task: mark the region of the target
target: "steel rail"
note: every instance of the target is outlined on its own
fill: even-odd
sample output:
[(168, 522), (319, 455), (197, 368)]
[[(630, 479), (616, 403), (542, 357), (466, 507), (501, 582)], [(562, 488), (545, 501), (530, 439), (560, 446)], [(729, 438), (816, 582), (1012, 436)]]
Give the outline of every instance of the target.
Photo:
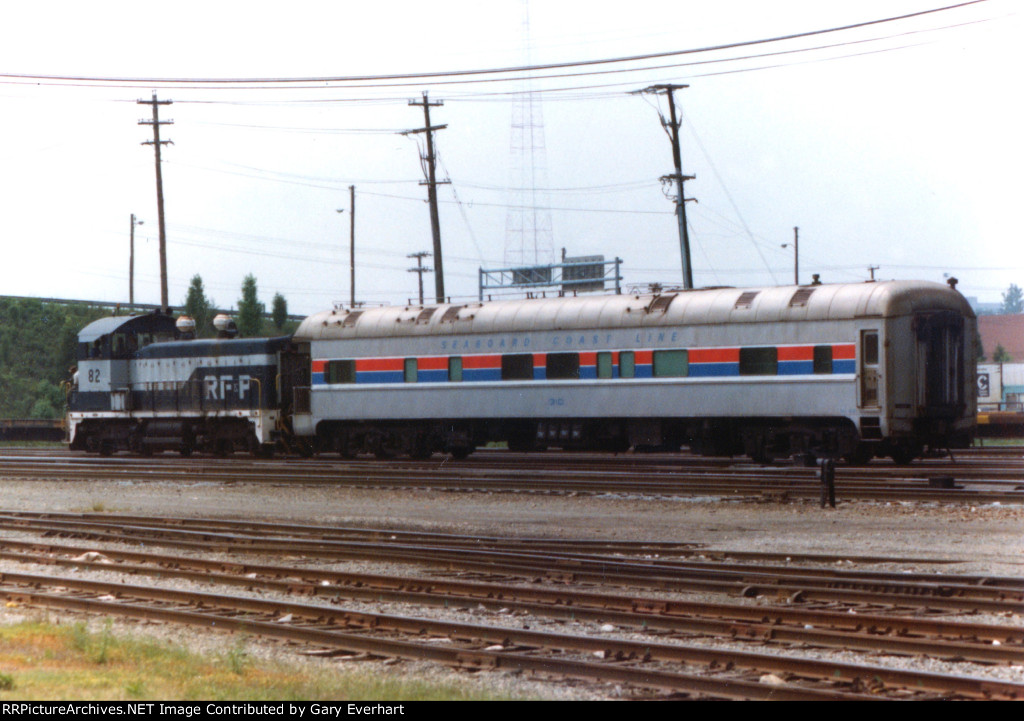
[[(807, 679), (854, 684), (865, 689), (877, 684), (893, 690), (954, 694), (970, 699), (1024, 699), (1024, 685), (994, 680), (746, 652), (588, 636), (582, 636), (349, 611), (327, 607), (150, 588), (121, 584), (5, 573), (0, 575), (0, 583), (20, 582), (37, 588), (49, 585), (165, 602), (173, 600), (196, 607), (238, 610), (268, 614), (279, 618), (300, 615), (310, 620), (342, 627), (358, 626), (369, 629), (387, 629), (413, 635), (432, 634), (470, 641), (481, 641), (506, 647), (513, 645), (601, 654), (611, 659), (707, 665), (713, 668), (734, 668), (790, 674)], [(289, 638), (294, 628), (281, 633), (283, 624), (211, 614), (197, 614), (198, 624), (210, 628), (229, 623), (231, 628)], [(58, 606), (69, 599), (43, 594), (4, 590), (0, 592), (15, 602), (52, 603)], [(143, 618), (153, 618), (149, 608), (130, 607), (118, 608), (113, 601), (89, 600), (94, 612), (140, 613)], [(373, 645), (397, 643), (391, 639), (357, 637), (360, 652), (406, 656)], [(633, 682), (648, 685), (647, 670), (634, 669)], [(546, 659), (547, 664), (532, 667), (550, 670), (565, 662)], [(491, 662), (509, 659), (514, 654), (487, 654)], [(156, 609), (156, 617), (168, 620), (169, 608)], [(416, 650), (431, 653), (439, 649), (419, 643)], [(335, 633), (344, 644), (351, 642), (350, 634)], [(802, 693), (805, 689), (788, 686), (784, 687)], [(65, 608), (78, 606), (76, 598)]]
[[(391, 529), (308, 525), (207, 518), (159, 517), (110, 513), (96, 514), (65, 512), (38, 512), (0, 510), (0, 527), (7, 521), (19, 526), (24, 521), (57, 521), (119, 527), (127, 525), (146, 525), (159, 524), (177, 529), (222, 533), (232, 531), (261, 532), (261, 538), (310, 538), (327, 541), (357, 540), (387, 542), (400, 540), (405, 543), (442, 543), (449, 546), (485, 547), (532, 551), (563, 551), (568, 543), (565, 539), (549, 538), (477, 536)], [(851, 555), (753, 552), (709, 548), (698, 542), (615, 541), (572, 539), (572, 547), (618, 555), (656, 554), (666, 556), (719, 560), (727, 558), (794, 563), (806, 562), (823, 563), (945, 565), (963, 563), (958, 559)], [(994, 582), (992, 577), (971, 577), (971, 583)], [(928, 574), (912, 574), (925, 578)], [(1024, 588), (1024, 579), (1019, 580)]]
[(147, 542), (169, 547), (254, 553), (301, 553), (306, 556), (324, 558), (355, 558), (393, 562), (403, 561), (428, 565), (446, 564), (449, 568), (543, 577), (568, 582), (610, 583), (682, 591), (709, 591), (749, 597), (768, 596), (787, 598), (792, 602), (821, 601), (955, 611), (969, 610), (1019, 614), (1024, 606), (1024, 591), (1015, 588), (949, 583), (906, 583), (900, 574), (893, 574), (894, 580), (862, 581), (801, 576), (790, 568), (779, 574), (730, 570), (727, 566), (717, 569), (660, 566), (649, 562), (632, 562), (602, 557), (587, 559), (541, 554), (459, 548), (429, 547), (352, 542), (318, 543), (301, 542), (284, 544), (264, 542), (257, 537), (243, 538), (205, 532), (190, 532), (164, 528), (147, 535), (139, 529), (79, 530), (57, 523), (35, 525), (51, 533), (112, 542)]
[[(198, 480), (232, 483), (251, 482), (256, 468), (262, 482), (313, 484), (329, 483), (360, 487), (417, 488), (529, 492), (631, 493), (669, 495), (692, 494), (732, 497), (783, 495), (816, 500), (821, 488), (809, 470), (803, 474), (771, 477), (763, 468), (756, 472), (730, 472), (726, 478), (717, 481), (700, 472), (675, 472), (647, 478), (631, 472), (638, 480), (624, 480), (620, 470), (604, 470), (585, 473), (547, 468), (543, 479), (521, 472), (503, 473), (490, 469), (483, 475), (448, 465), (439, 468), (434, 464), (396, 468), (392, 464), (346, 463), (313, 472), (308, 468), (295, 471), (301, 460), (283, 470), (280, 464), (265, 464), (245, 470), (225, 464), (197, 465), (190, 460), (176, 464), (119, 464), (115, 467), (96, 463), (80, 468), (61, 467), (55, 475), (53, 462), (37, 467), (0, 466), (0, 473), (15, 478), (59, 477), (66, 479), (157, 481)], [(963, 479), (957, 489), (928, 488), (928, 478), (914, 478), (902, 481), (898, 486), (881, 487), (875, 482), (855, 482), (845, 478), (840, 483), (841, 495), (848, 499), (871, 500), (913, 500), (944, 502), (1024, 502), (1024, 493), (1019, 471), (1013, 471), (1014, 484), (1010, 490), (990, 490), (993, 481), (980, 482), (981, 488), (969, 488)]]
[[(707, 561), (689, 561), (685, 563), (647, 558), (631, 560), (616, 556), (573, 553), (558, 553), (553, 558), (564, 564), (585, 563), (640, 565), (657, 573), (704, 573), (711, 576), (730, 575), (750, 584), (776, 583), (776, 578), (797, 582), (804, 586), (877, 590), (895, 594), (968, 598), (991, 598), (1024, 603), (1024, 579), (987, 576), (921, 574), (742, 564), (725, 564)], [(24, 528), (34, 527), (49, 533), (65, 533), (97, 528), (111, 530), (113, 536), (136, 542), (140, 538), (154, 538), (150, 534), (191, 539), (196, 538), (203, 542), (235, 544), (251, 548), (257, 543), (263, 552), (275, 550), (312, 552), (324, 549), (358, 547), (365, 543), (378, 544), (403, 551), (416, 548), (403, 540), (400, 545), (394, 537), (403, 534), (372, 530), (361, 535), (368, 540), (361, 541), (325, 539), (318, 536), (315, 540), (279, 537), (269, 540), (262, 536), (223, 533), (172, 520), (168, 525), (126, 525), (127, 518), (98, 519), (79, 517), (65, 522), (43, 513), (39, 520), (26, 521), (19, 515), (13, 521), (13, 527)], [(449, 537), (442, 534), (432, 534), (425, 539), (445, 546), (426, 544), (444, 554), (456, 553), (461, 546), (451, 541), (464, 541), (465, 547), (478, 552), (510, 552), (520, 555), (535, 555), (539, 552), (532, 547), (523, 548), (513, 540), (461, 536)], [(246, 527), (247, 523), (229, 524), (223, 522), (212, 524), (215, 528)], [(11, 516), (0, 515), (0, 528)], [(425, 538), (413, 533), (410, 538)]]
[[(114, 567), (107, 561), (54, 557), (58, 553), (81, 553), (81, 547), (48, 547), (31, 554), (0, 550), (0, 558), (27, 564), (32, 563), (141, 575), (151, 575), (272, 590), (284, 593), (378, 602), (384, 601), (452, 607), (510, 609), (566, 620), (584, 620), (723, 637), (740, 640), (802, 644), (987, 663), (1024, 663), (1024, 630), (985, 624), (940, 623), (888, 616), (858, 615), (853, 621), (848, 614), (718, 604), (692, 603), (563, 591), (544, 591), (507, 585), (320, 571), (272, 566), (239, 565), (233, 569), (221, 562), (102, 550), (103, 557), (123, 559)], [(35, 544), (0, 542), (0, 547), (22, 546), (32, 548)], [(931, 638), (907, 636), (925, 630)]]
[[(586, 681), (627, 683), (640, 688), (651, 688), (698, 695), (704, 697), (740, 700), (876, 700), (875, 696), (828, 689), (805, 688), (788, 684), (770, 686), (736, 677), (719, 678), (625, 665), (589, 662), (486, 649), (462, 648), (447, 648), (427, 643), (314, 628), (282, 625), (278, 623), (176, 609), (135, 606), (91, 599), (62, 597), (36, 592), (13, 592), (0, 588), (0, 596), (27, 605), (97, 614), (115, 614), (121, 617), (194, 626), (210, 630), (257, 635), (269, 638), (313, 645), (345, 653), (433, 662), (464, 670), (508, 670), (527, 671), (548, 677), (573, 678)], [(982, 688), (980, 698), (990, 698), (992, 691)]]

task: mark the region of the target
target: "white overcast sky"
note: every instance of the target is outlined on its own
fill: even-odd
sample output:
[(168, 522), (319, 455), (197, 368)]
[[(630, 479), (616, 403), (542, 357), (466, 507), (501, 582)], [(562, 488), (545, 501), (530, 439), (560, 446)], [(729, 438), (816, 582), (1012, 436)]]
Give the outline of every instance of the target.
[[(136, 103), (158, 93), (164, 120), (164, 181), (171, 305), (183, 302), (190, 277), (201, 274), (209, 296), (221, 307), (236, 306), (245, 274), (256, 275), (262, 301), (282, 292), (292, 313), (311, 313), (349, 298), (349, 185), (356, 186), (356, 294), (359, 301), (404, 303), (418, 292), (409, 254), (432, 249), (418, 144), (398, 132), (423, 126), (422, 109), (408, 105), (425, 91), (445, 105), (431, 109), (441, 167), (441, 226), (447, 294), (460, 298), (476, 297), (479, 268), (503, 267), (509, 254), (509, 205), (538, 205), (543, 251), (622, 258), (626, 285), (682, 282), (674, 209), (657, 179), (672, 172), (671, 147), (657, 115), (665, 100), (632, 93), (656, 83), (689, 84), (676, 95), (683, 117), (683, 170), (696, 178), (686, 188), (695, 285), (757, 286), (793, 283), (792, 229), (799, 225), (801, 283), (817, 272), (826, 283), (883, 278), (958, 279), (963, 293), (993, 303), (1012, 282), (1024, 286), (1024, 244), (1018, 221), (1022, 187), (1024, 110), (1018, 74), (1024, 66), (1024, 24), (1019, 0), (990, 0), (837, 32), (810, 33), (952, 6), (952, 0), (702, 0), (533, 0), (527, 49), (521, 0), (411, 2), (192, 2), (48, 2), (8, 4), (0, 31), (0, 240), (0, 294), (127, 301), (130, 215), (144, 220), (136, 232), (136, 301), (159, 303), (155, 174), (147, 107)], [(533, 194), (518, 194), (511, 123), (524, 87), (535, 89), (535, 162), (540, 169)], [(450, 73), (565, 63), (566, 68), (523, 73), (456, 75)], [(659, 58), (591, 65), (581, 63), (657, 54)], [(435, 77), (397, 80), (379, 77), (426, 73)], [(197, 83), (220, 79), (251, 81), (232, 84)], [(799, 34), (806, 37), (739, 45)]]

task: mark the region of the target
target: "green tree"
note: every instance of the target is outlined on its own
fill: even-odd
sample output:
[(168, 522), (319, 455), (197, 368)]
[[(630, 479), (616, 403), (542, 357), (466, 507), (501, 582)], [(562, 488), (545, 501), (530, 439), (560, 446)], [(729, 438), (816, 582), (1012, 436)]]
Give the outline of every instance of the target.
[(1011, 284), (1006, 292), (1002, 294), (1003, 302), (1001, 310), (1001, 314), (1015, 314), (1024, 312), (1024, 292), (1020, 287), (1015, 284)]
[(212, 323), (214, 302), (206, 297), (203, 282), (200, 275), (196, 274), (191, 280), (184, 306), (184, 312), (196, 322), (196, 337), (210, 337), (213, 333)]
[(258, 300), (258, 295), (256, 278), (251, 274), (245, 277), (242, 286), (242, 297), (238, 303), (237, 325), (240, 337), (254, 337), (260, 335), (265, 313), (265, 305)]
[(77, 334), (81, 328), (97, 318), (110, 314), (110, 310), (86, 305), (51, 303), (35, 299), (0, 298), (0, 418), (55, 418), (63, 414), (65, 398), (61, 383), (70, 379), (70, 368), (76, 364)]
[(993, 355), (993, 362), (998, 363), (1012, 362), (1012, 355), (1000, 344), (998, 343)]
[(272, 302), (272, 320), (274, 325), (279, 332), (283, 331), (284, 326), (287, 321), (288, 312), (287, 309), (287, 302), (283, 295), (276, 293)]

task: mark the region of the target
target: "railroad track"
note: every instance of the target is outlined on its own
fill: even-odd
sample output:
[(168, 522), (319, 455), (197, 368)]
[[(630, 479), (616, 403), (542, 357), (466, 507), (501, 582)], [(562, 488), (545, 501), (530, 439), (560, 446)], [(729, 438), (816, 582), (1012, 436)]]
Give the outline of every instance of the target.
[[(979, 664), (1020, 666), (1024, 658), (1024, 635), (1019, 626), (947, 619), (980, 610), (1005, 616), (1024, 612), (1024, 579), (835, 569), (833, 557), (806, 555), (785, 561), (781, 554), (731, 554), (689, 543), (572, 542), (568, 552), (565, 541), (411, 533), (390, 529), (343, 529), (302, 525), (98, 514), (3, 513), (0, 557), (5, 564), (39, 564), (76, 571), (75, 575), (10, 572), (0, 574), (0, 594), (11, 603), (240, 631), (311, 646), (322, 653), (428, 659), (456, 667), (513, 669), (582, 680), (626, 684), (631, 688), (715, 698), (1024, 698), (1024, 685), (962, 674), (924, 672), (799, 655), (805, 648), (966, 660)], [(281, 596), (274, 601), (161, 587), (169, 579)], [(401, 564), (420, 570), (417, 575), (338, 571), (336, 565), (354, 559)], [(487, 624), (422, 617), (426, 608), (486, 612)], [(80, 577), (83, 572), (150, 578), (147, 586)], [(337, 607), (351, 602), (417, 610), (417, 615)], [(922, 559), (862, 558), (858, 564), (921, 565)], [(692, 592), (720, 594), (735, 601), (721, 604), (685, 599)], [(560, 625), (559, 632), (530, 629), (536, 618)], [(602, 629), (597, 635), (563, 632), (581, 624)], [(283, 566), (265, 563), (286, 555), (299, 565)], [(749, 650), (752, 644), (783, 650), (768, 654)], [(285, 597), (297, 595), (321, 602), (299, 604)], [(955, 559), (930, 561), (935, 568), (947, 568)], [(694, 561), (700, 555), (732, 562)], [(174, 549), (177, 553), (154, 553), (152, 548)], [(15, 533), (43, 539), (12, 539)]]
[[(545, 548), (530, 548), (530, 543), (513, 539), (479, 538), (441, 534), (414, 534), (419, 540), (409, 540), (401, 531), (348, 529), (343, 538), (333, 537), (328, 528), (316, 532), (315, 537), (294, 535), (296, 527), (253, 523), (108, 515), (0, 513), (0, 528), (31, 530), (51, 536), (163, 546), (187, 550), (213, 549), (230, 553), (288, 554), (323, 560), (359, 560), (438, 564), (450, 568), (481, 573), (513, 572), (530, 577), (544, 577), (562, 583), (615, 583), (624, 586), (682, 591), (708, 591), (748, 597), (768, 596), (810, 602), (846, 602), (961, 612), (1024, 613), (1024, 579), (1016, 578), (844, 570), (828, 566), (809, 568), (798, 566), (652, 558), (647, 544), (628, 544), (610, 552), (605, 541), (605, 552), (568, 552)], [(641, 553), (641, 558), (627, 558), (624, 553)], [(662, 545), (658, 555), (674, 553)], [(586, 544), (570, 543), (575, 548), (584, 548)]]
[[(465, 492), (614, 494), (640, 496), (710, 496), (725, 499), (819, 500), (822, 488), (815, 469), (780, 465), (759, 467), (747, 463), (731, 464), (679, 456), (607, 457), (598, 464), (594, 455), (558, 454), (511, 454), (493, 451), (477, 461), (453, 463), (443, 458), (429, 462), (298, 459), (256, 462), (246, 459), (180, 459), (169, 456), (147, 459), (120, 457), (111, 460), (63, 453), (47, 457), (0, 456), (0, 474), (6, 478), (32, 480), (94, 480), (144, 482), (184, 482), (308, 484), (326, 484), (385, 489), (414, 488)], [(1012, 454), (1000, 454), (994, 459), (974, 456), (960, 461), (929, 461), (908, 468), (882, 464), (861, 468), (842, 467), (837, 473), (837, 494), (841, 500), (907, 501), (983, 504), (988, 503), (1024, 503), (1024, 462)]]

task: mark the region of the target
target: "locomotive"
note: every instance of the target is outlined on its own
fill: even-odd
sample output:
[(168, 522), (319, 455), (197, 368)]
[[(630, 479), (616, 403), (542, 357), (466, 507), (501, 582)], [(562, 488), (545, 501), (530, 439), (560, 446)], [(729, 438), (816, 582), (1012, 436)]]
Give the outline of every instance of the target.
[[(171, 340), (173, 320), (159, 315), (96, 321), (81, 332), (79, 376), (89, 368), (98, 374), (73, 396), (68, 419), (71, 447), (96, 451), (209, 450), (224, 453), (243, 448), (264, 454), (281, 447), (306, 452), (426, 457), (438, 451), (462, 457), (486, 443), (503, 442), (516, 451), (558, 448), (611, 451), (688, 448), (703, 455), (748, 455), (759, 462), (801, 453), (861, 463), (882, 455), (906, 464), (928, 449), (962, 447), (970, 442), (976, 420), (974, 384), (976, 318), (964, 298), (951, 287), (921, 280), (849, 284), (691, 290), (651, 294), (603, 295), (374, 308), (337, 308), (307, 317), (293, 336), (273, 339)], [(86, 358), (98, 341), (101, 358)]]
[(140, 316), (102, 318), (88, 325), (78, 335), (78, 365), (68, 402), (67, 428), (70, 448), (109, 455), (122, 449), (148, 455), (156, 451), (177, 450), (186, 457), (196, 450), (226, 455), (242, 448), (260, 455), (269, 455), (277, 445), (292, 393), (279, 369), (291, 368), (290, 337), (232, 339), (225, 323), (219, 339), (192, 339), (189, 325), (159, 312)]

